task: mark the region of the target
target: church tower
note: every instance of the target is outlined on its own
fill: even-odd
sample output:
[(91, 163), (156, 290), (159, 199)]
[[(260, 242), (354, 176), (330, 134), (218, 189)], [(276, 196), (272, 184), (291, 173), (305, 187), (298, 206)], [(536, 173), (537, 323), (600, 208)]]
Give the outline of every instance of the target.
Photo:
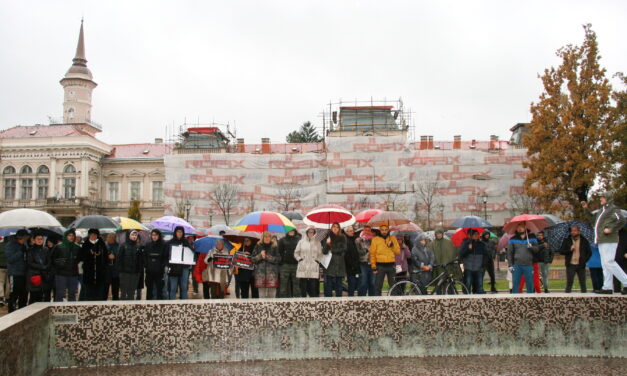
[(85, 53), (83, 25), (82, 19), (81, 24), (76, 52), (72, 65), (60, 82), (64, 89), (63, 116), (63, 122), (66, 124), (76, 124), (89, 133), (101, 132), (101, 126), (91, 121), (91, 106), (92, 91), (97, 85), (93, 80), (92, 74), (88, 68)]

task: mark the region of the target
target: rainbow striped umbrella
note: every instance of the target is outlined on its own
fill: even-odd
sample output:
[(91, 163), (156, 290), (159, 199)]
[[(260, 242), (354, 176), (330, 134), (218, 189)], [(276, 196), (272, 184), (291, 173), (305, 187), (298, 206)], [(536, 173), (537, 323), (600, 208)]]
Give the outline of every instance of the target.
[(267, 211), (259, 211), (250, 213), (243, 217), (233, 228), (234, 229), (244, 231), (262, 232), (266, 231), (274, 233), (285, 233), (296, 229), (295, 225), (286, 217), (279, 213)]

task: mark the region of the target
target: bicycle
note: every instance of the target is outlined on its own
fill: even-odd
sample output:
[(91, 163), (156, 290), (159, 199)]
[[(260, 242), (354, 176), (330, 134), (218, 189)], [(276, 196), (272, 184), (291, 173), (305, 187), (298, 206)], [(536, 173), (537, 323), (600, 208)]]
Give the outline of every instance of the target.
[(463, 282), (455, 278), (452, 272), (450, 272), (448, 266), (460, 263), (456, 260), (455, 260), (445, 264), (436, 265), (436, 267), (443, 267), (443, 271), (435, 278), (433, 279), (425, 286), (419, 281), (403, 280), (396, 283), (389, 289), (388, 296), (401, 296), (424, 295), (446, 295), (469, 294), (469, 290)]

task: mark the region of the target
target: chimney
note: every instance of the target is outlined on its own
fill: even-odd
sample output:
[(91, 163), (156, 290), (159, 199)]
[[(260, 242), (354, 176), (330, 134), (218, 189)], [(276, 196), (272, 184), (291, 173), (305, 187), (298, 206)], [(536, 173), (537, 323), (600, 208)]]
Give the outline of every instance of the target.
[(245, 147), (244, 138), (237, 138), (237, 151), (241, 153), (245, 152)]
[(433, 149), (434, 147), (433, 136), (428, 136), (427, 143), (428, 149)]
[(163, 142), (163, 138), (155, 138), (154, 141), (155, 144), (162, 144)]
[(271, 149), (270, 138), (262, 138), (261, 141), (262, 145), (261, 146), (261, 153), (265, 154), (269, 154), (271, 153)]
[(420, 137), (420, 150), (423, 150), (427, 148), (427, 144), (428, 136), (423, 136), (425, 135), (421, 136)]
[(476, 149), (476, 140), (474, 139), (471, 140), (471, 145), (469, 147), (472, 149)]
[(490, 135), (490, 144), (489, 149), (492, 150), (499, 149), (500, 144), (499, 141), (499, 136), (495, 135)]
[(461, 149), (461, 135), (456, 135), (454, 136), (453, 149)]

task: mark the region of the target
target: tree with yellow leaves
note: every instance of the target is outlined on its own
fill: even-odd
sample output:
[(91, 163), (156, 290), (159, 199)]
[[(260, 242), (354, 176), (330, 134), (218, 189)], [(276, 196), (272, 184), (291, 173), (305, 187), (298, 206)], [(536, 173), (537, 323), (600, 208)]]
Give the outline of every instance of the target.
[(560, 66), (546, 69), (541, 77), (544, 88), (538, 102), (531, 105), (532, 120), (528, 127), (529, 132), (523, 139), (523, 145), (528, 148), (528, 160), (525, 165), (530, 171), (525, 182), (525, 188), (529, 195), (537, 199), (539, 205), (549, 212), (559, 210), (565, 215), (580, 219), (586, 217), (579, 202), (587, 200), (591, 189), (597, 182), (604, 186), (609, 186), (612, 173), (616, 169), (613, 154), (617, 140), (616, 123), (616, 108), (612, 106), (612, 88), (606, 76), (606, 70), (599, 65), (600, 58), (596, 36), (589, 24), (584, 26), (585, 36), (582, 46), (568, 45), (558, 50), (556, 55), (562, 59)]

